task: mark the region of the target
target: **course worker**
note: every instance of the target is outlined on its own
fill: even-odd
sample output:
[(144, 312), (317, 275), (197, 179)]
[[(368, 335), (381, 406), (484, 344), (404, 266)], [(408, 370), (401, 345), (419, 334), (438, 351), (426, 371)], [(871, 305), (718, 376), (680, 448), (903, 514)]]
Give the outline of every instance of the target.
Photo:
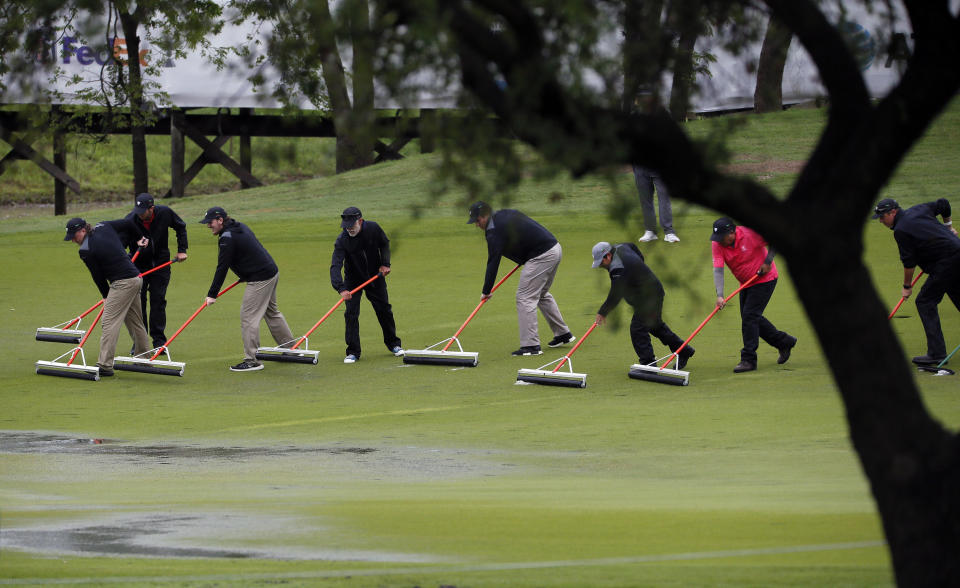
[[(127, 255), (125, 243), (111, 222), (105, 222), (92, 226), (83, 219), (77, 217), (69, 220), (66, 225), (65, 241), (72, 241), (79, 246), (79, 255), (89, 270), (92, 278), (104, 299), (101, 327), (102, 331), (97, 364), (100, 376), (108, 377), (113, 376), (114, 358), (121, 324), (125, 324), (134, 342), (134, 353), (144, 353), (148, 350), (149, 340), (144, 325), (138, 298), (142, 280), (139, 276), (139, 271)], [(145, 247), (147, 239), (141, 238), (139, 244)]]
[[(397, 336), (395, 321), (389, 299), (385, 277), (391, 272), (389, 239), (378, 223), (364, 219), (359, 208), (352, 206), (345, 209), (341, 215), (341, 231), (335, 242), (330, 267), (331, 285), (345, 301), (345, 339), (346, 347), (344, 363), (351, 364), (360, 359), (362, 351), (359, 333), (359, 317), (361, 296), (365, 295), (373, 308), (381, 328), (385, 346), (396, 356), (403, 356), (401, 341)], [(352, 296), (351, 291), (370, 278), (378, 274), (382, 275)]]
[[(610, 312), (623, 300), (633, 307), (634, 312), (630, 325), (630, 337), (640, 364), (648, 365), (656, 361), (650, 337), (651, 333), (672, 351), (679, 349), (683, 342), (662, 319), (663, 302), (665, 294), (662, 284), (653, 272), (645, 263), (644, 257), (637, 246), (632, 243), (622, 243), (615, 246), (602, 241), (592, 247), (593, 268), (602, 268), (608, 270), (611, 284), (607, 298), (597, 312), (595, 322), (602, 326)], [(693, 347), (688, 345), (678, 355), (678, 368), (683, 369), (695, 351)]]
[(484, 231), (488, 250), (485, 279), (482, 289), (481, 300), (490, 298), (502, 257), (506, 257), (515, 263), (523, 265), (516, 294), (516, 306), (518, 317), (520, 348), (512, 352), (512, 356), (542, 355), (538, 329), (537, 308), (543, 314), (554, 336), (548, 345), (555, 348), (575, 340), (565, 322), (550, 290), (562, 258), (561, 243), (545, 228), (518, 210), (504, 209), (495, 212), (486, 202), (478, 201), (470, 206), (468, 224), (473, 224)]
[(715, 286), (717, 297), (717, 306), (722, 309), (724, 305), (724, 263), (741, 285), (755, 275), (760, 276), (757, 280), (739, 293), (743, 346), (739, 363), (733, 368), (735, 373), (757, 370), (757, 349), (761, 338), (780, 352), (776, 363), (783, 364), (788, 360), (797, 338), (777, 329), (763, 314), (776, 286), (778, 275), (777, 267), (773, 261), (775, 253), (758, 233), (744, 226), (736, 226), (731, 219), (723, 217), (714, 221), (711, 239)]
[[(950, 202), (944, 198), (916, 205), (903, 211), (895, 199), (885, 198), (875, 206), (873, 217), (892, 230), (897, 244), (903, 268), (902, 296), (907, 299), (912, 293), (911, 285), (915, 268), (919, 266), (928, 276), (920, 290), (915, 302), (927, 339), (927, 351), (925, 355), (914, 357), (913, 363), (923, 366), (939, 364), (946, 356), (946, 348), (937, 307), (946, 294), (960, 311), (960, 239), (952, 223)], [(943, 219), (942, 223), (935, 218), (939, 215)]]
[(633, 165), (633, 170), (636, 186), (638, 191), (645, 228), (645, 233), (638, 239), (641, 243), (657, 240), (657, 215), (654, 209), (653, 201), (655, 189), (658, 203), (660, 224), (664, 232), (664, 241), (668, 243), (674, 243), (680, 240), (673, 227), (672, 207), (669, 192), (659, 173), (648, 168)]
[(216, 270), (205, 300), (207, 306), (214, 304), (225, 279), (228, 268), (246, 283), (241, 306), (241, 332), (245, 358), (239, 363), (230, 367), (230, 371), (245, 372), (263, 370), (263, 364), (256, 360), (256, 352), (260, 345), (260, 322), (264, 319), (272, 336), (278, 345), (290, 344), (294, 337), (278, 306), (276, 293), (279, 277), (279, 270), (273, 259), (248, 226), (230, 217), (222, 207), (216, 206), (208, 209), (205, 215), (199, 222), (206, 225), (218, 239), (219, 252)]
[[(176, 235), (177, 245), (176, 261), (181, 262), (187, 259), (188, 242), (186, 224), (169, 206), (155, 205), (153, 196), (148, 193), (142, 193), (136, 196), (134, 209), (127, 217), (137, 228), (140, 234), (149, 238), (149, 244), (141, 250), (140, 254), (134, 262), (141, 273), (169, 261), (171, 256), (168, 244), (168, 232), (172, 229)], [(171, 277), (171, 271), (169, 266), (143, 277), (143, 283), (140, 293), (140, 301), (142, 314), (154, 348), (159, 348), (166, 343), (166, 293)]]

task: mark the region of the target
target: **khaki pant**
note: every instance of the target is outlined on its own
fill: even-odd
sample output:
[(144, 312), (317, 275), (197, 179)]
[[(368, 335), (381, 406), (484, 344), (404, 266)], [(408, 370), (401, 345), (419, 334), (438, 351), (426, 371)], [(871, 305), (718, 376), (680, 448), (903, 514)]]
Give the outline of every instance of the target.
[(110, 285), (109, 293), (104, 303), (101, 324), (102, 331), (97, 366), (113, 369), (114, 360), (121, 324), (125, 324), (134, 342), (134, 354), (145, 353), (149, 348), (149, 339), (144, 326), (139, 298), (142, 280), (140, 277), (136, 277), (113, 281)]
[(524, 347), (539, 345), (537, 310), (539, 308), (555, 337), (569, 332), (557, 305), (549, 290), (552, 284), (562, 257), (562, 248), (558, 242), (554, 247), (541, 255), (527, 261), (521, 272), (516, 297), (516, 304), (518, 316), (520, 345)]
[(292, 341), (294, 337), (283, 315), (279, 310), (277, 302), (276, 291), (279, 277), (279, 273), (267, 280), (247, 283), (242, 301), (241, 312), (241, 333), (246, 361), (260, 363), (255, 359), (257, 350), (260, 346), (260, 321), (265, 320), (272, 336), (278, 345)]

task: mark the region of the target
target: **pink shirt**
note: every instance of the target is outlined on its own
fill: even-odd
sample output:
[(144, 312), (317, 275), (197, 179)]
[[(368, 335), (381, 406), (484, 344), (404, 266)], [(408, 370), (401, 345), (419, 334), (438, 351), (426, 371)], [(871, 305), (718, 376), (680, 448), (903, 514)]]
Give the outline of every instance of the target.
[[(714, 268), (722, 268), (725, 262), (730, 269), (736, 279), (742, 284), (748, 280), (757, 273), (768, 253), (765, 240), (758, 233), (744, 226), (736, 226), (735, 231), (735, 241), (732, 247), (725, 247), (714, 241), (711, 242)], [(771, 262), (771, 270), (754, 282), (754, 285), (771, 281), (779, 277), (775, 263)]]

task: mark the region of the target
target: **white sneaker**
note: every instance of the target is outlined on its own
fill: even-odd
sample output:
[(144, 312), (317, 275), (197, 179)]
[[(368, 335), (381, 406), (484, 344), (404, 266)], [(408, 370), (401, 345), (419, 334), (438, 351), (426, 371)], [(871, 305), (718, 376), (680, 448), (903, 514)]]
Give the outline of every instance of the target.
[(678, 242), (681, 240), (679, 238), (676, 234), (671, 232), (672, 233), (666, 233), (664, 237), (664, 241), (669, 243), (673, 243)]
[(393, 356), (402, 357), (404, 354), (404, 350), (399, 346), (394, 346), (391, 350), (391, 352), (395, 355)]
[(647, 242), (655, 240), (658, 238), (655, 232), (647, 230), (638, 240), (640, 242)]
[(344, 358), (343, 363), (347, 364), (351, 364), (356, 362), (358, 358), (357, 357), (356, 355), (350, 354)]

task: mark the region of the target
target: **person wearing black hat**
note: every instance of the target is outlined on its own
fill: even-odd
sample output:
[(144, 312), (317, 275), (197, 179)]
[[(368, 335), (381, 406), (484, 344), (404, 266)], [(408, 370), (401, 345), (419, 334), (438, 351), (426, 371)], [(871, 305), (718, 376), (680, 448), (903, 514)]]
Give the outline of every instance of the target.
[[(654, 273), (645, 263), (644, 257), (637, 246), (632, 243), (622, 243), (615, 246), (607, 242), (599, 242), (592, 248), (593, 268), (605, 268), (609, 273), (611, 284), (607, 298), (597, 312), (595, 323), (603, 325), (608, 314), (624, 299), (633, 307), (634, 312), (630, 325), (631, 340), (640, 364), (647, 365), (653, 364), (656, 360), (650, 338), (651, 333), (672, 351), (676, 351), (684, 343), (662, 319), (663, 302), (665, 293), (662, 285)], [(683, 369), (695, 352), (694, 348), (688, 345), (679, 354), (678, 369)]]
[[(331, 285), (345, 301), (345, 335), (346, 349), (344, 363), (355, 363), (361, 356), (362, 351), (359, 334), (359, 316), (361, 295), (366, 295), (374, 310), (383, 334), (383, 344), (396, 356), (403, 356), (401, 341), (397, 336), (395, 322), (384, 277), (391, 272), (389, 239), (378, 223), (364, 219), (359, 208), (351, 206), (345, 209), (341, 215), (341, 232), (335, 241), (330, 268)], [(372, 282), (354, 296), (350, 291), (378, 273), (384, 276)]]
[[(177, 243), (176, 262), (186, 261), (188, 244), (186, 224), (171, 208), (161, 205), (155, 205), (153, 197), (148, 193), (142, 193), (136, 196), (134, 209), (126, 218), (134, 224), (142, 235), (149, 237), (148, 245), (141, 250), (140, 254), (134, 262), (141, 273), (170, 260), (170, 251), (168, 247), (168, 236), (170, 228), (175, 232)], [(159, 348), (166, 343), (165, 327), (166, 323), (166, 292), (170, 281), (171, 273), (169, 266), (144, 277), (140, 295), (141, 311), (154, 348)], [(150, 303), (149, 314), (147, 306), (148, 298)]]
[(724, 305), (724, 263), (741, 285), (756, 275), (760, 276), (752, 285), (742, 290), (739, 295), (743, 345), (740, 362), (733, 368), (735, 373), (757, 370), (757, 350), (761, 338), (780, 352), (776, 363), (783, 364), (788, 360), (797, 342), (797, 338), (777, 329), (763, 314), (777, 284), (778, 272), (773, 260), (775, 253), (758, 233), (746, 227), (735, 225), (731, 219), (723, 217), (714, 221), (711, 239), (717, 306), (722, 309)]
[[(960, 239), (952, 223), (950, 202), (943, 198), (916, 205), (903, 211), (895, 199), (886, 198), (877, 203), (872, 216), (893, 231), (903, 266), (902, 296), (907, 299), (912, 293), (911, 285), (915, 268), (919, 266), (928, 276), (917, 297), (915, 302), (927, 339), (927, 353), (912, 360), (917, 365), (926, 366), (939, 364), (946, 356), (946, 348), (937, 307), (946, 294), (960, 311)], [(941, 216), (943, 223), (937, 220), (936, 216)]]
[(542, 355), (538, 329), (537, 308), (543, 314), (554, 336), (548, 344), (552, 348), (572, 342), (575, 338), (570, 332), (549, 289), (552, 285), (562, 258), (562, 249), (557, 239), (544, 227), (521, 212), (510, 209), (504, 209), (494, 212), (487, 203), (479, 201), (470, 206), (468, 224), (474, 224), (484, 232), (488, 250), (486, 270), (481, 299), (488, 299), (495, 282), (502, 256), (523, 265), (516, 294), (520, 347), (510, 355), (517, 356)]
[[(124, 243), (111, 222), (99, 223), (93, 227), (81, 218), (72, 218), (66, 225), (65, 241), (72, 241), (79, 246), (79, 255), (89, 270), (94, 282), (104, 299), (103, 312), (101, 318), (101, 334), (99, 354), (97, 364), (101, 376), (112, 377), (116, 347), (121, 324), (125, 324), (134, 342), (134, 353), (144, 353), (148, 350), (149, 340), (146, 332), (137, 298), (142, 280), (139, 276), (139, 271), (127, 255)], [(141, 239), (140, 244), (145, 245), (146, 239)]]
[(228, 268), (233, 271), (246, 285), (241, 306), (241, 329), (245, 358), (239, 363), (230, 367), (230, 371), (245, 372), (263, 369), (263, 364), (256, 360), (256, 353), (260, 345), (260, 321), (265, 320), (272, 336), (278, 345), (288, 344), (295, 338), (278, 306), (276, 293), (279, 276), (278, 268), (272, 258), (249, 227), (232, 218), (220, 207), (210, 207), (199, 222), (208, 226), (213, 234), (217, 236), (219, 249), (217, 267), (205, 300), (206, 305), (214, 304), (225, 279)]

